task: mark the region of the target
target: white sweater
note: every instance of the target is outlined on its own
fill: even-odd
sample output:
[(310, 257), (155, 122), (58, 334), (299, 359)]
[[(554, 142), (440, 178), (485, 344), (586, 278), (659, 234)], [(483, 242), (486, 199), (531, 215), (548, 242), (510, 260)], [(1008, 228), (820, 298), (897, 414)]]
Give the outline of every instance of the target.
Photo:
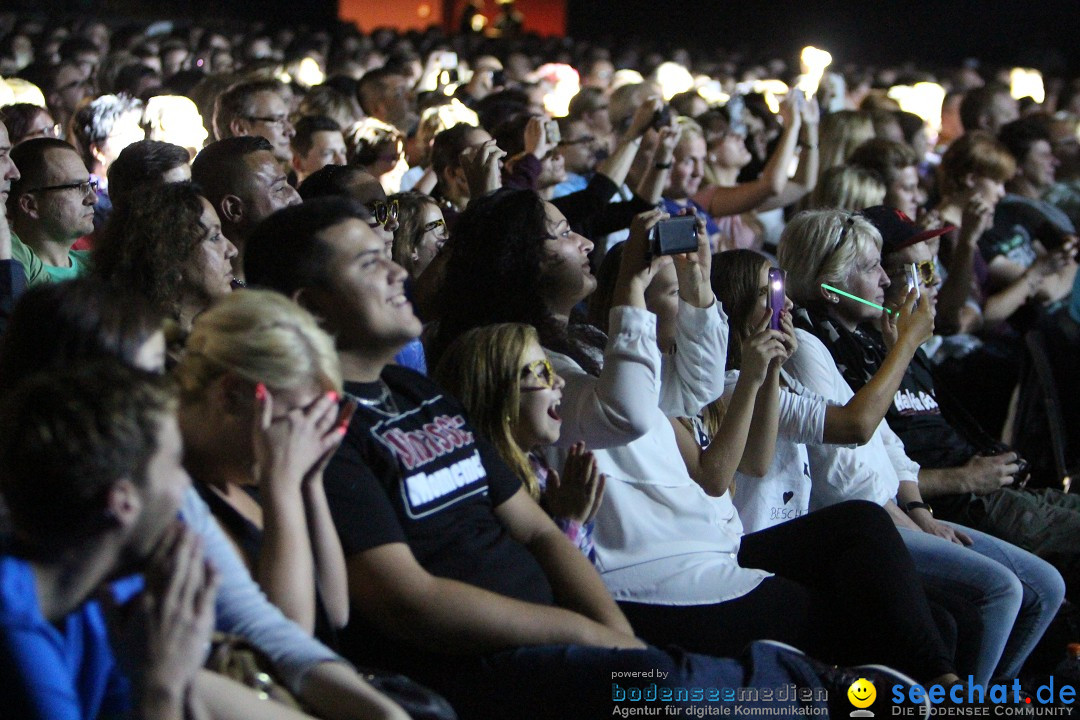
[(681, 456), (669, 416), (692, 417), (723, 392), (727, 342), (727, 319), (718, 303), (704, 310), (680, 302), (676, 340), (677, 354), (662, 359), (656, 344), (656, 317), (646, 310), (622, 306), (612, 309), (608, 323), (611, 330), (604, 356), (604, 368), (598, 378), (589, 375), (567, 356), (548, 351), (552, 364), (566, 381), (561, 408), (563, 427), (559, 445), (564, 448), (582, 440), (595, 453), (600, 471), (607, 476), (605, 495), (596, 519), (595, 540), (598, 569), (615, 599), (652, 604), (683, 605), (711, 604), (740, 597), (754, 589), (769, 573), (737, 566), (742, 525), (730, 497), (712, 498), (690, 477)]

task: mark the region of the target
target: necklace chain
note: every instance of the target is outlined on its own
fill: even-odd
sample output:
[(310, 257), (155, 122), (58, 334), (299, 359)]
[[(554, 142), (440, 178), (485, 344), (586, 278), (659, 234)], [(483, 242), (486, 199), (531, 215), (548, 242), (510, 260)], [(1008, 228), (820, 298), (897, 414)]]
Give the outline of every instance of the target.
[(376, 398), (366, 398), (345, 391), (344, 395), (361, 405), (372, 409), (382, 414), (389, 416), (395, 416), (400, 414), (397, 406), (393, 399), (391, 391), (384, 381), (380, 378), (379, 382), (380, 388), (380, 395)]

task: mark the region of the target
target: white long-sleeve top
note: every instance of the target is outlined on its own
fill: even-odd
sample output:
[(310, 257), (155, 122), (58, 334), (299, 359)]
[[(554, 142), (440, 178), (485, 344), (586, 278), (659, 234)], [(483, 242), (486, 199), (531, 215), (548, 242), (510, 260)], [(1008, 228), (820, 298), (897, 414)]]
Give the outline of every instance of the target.
[(598, 569), (616, 600), (673, 605), (711, 604), (739, 597), (753, 590), (769, 572), (740, 568), (736, 559), (743, 527), (729, 497), (712, 498), (687, 474), (668, 415), (695, 416), (707, 403), (722, 395), (727, 344), (727, 319), (718, 303), (704, 310), (680, 302), (675, 356), (663, 362), (656, 343), (656, 317), (646, 310), (622, 306), (612, 309), (609, 320), (610, 333), (599, 378), (587, 374), (571, 357), (548, 351), (552, 364), (566, 381), (560, 413), (563, 418), (561, 448), (583, 440), (596, 456), (600, 472), (607, 476), (605, 495), (597, 516), (594, 536)]
[[(782, 371), (787, 387), (780, 388), (777, 437), (773, 459), (767, 473), (762, 477), (752, 476), (736, 471), (733, 500), (747, 534), (808, 514), (812, 484), (807, 446), (821, 444), (823, 440), (825, 415), (827, 403), (825, 399), (809, 390), (786, 372)], [(728, 371), (725, 401), (732, 395), (739, 376), (739, 370)], [(801, 345), (803, 331), (796, 329)]]
[[(906, 456), (902, 442), (882, 419), (868, 444), (857, 447), (819, 444), (807, 446), (813, 483), (809, 509), (814, 510), (846, 500), (865, 499), (882, 505), (895, 499), (900, 481), (918, 482), (919, 465)], [(799, 349), (785, 365), (786, 369), (807, 388), (833, 404), (845, 405), (855, 394), (837, 369), (831, 354), (818, 338), (809, 333), (799, 333)]]

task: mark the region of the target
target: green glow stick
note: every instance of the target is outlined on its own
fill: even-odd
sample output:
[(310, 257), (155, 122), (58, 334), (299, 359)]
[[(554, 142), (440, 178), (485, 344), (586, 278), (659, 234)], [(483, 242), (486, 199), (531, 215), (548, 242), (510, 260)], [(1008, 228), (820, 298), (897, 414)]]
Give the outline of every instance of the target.
[(831, 291), (869, 306), (883, 311), (892, 315), (894, 311), (877, 304), (829, 285), (822, 283), (821, 286), (827, 290)]

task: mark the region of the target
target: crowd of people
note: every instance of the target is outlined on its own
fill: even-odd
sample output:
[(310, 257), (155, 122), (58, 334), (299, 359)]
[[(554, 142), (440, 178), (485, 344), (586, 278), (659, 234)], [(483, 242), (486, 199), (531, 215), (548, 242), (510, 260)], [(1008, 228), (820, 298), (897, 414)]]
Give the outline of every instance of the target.
[[(0, 695), (13, 716), (29, 718), (602, 718), (627, 697), (701, 711), (728, 702), (721, 689), (799, 687), (807, 693), (740, 695), (743, 704), (784, 716), (849, 713), (848, 688), (861, 677), (879, 685), (873, 711), (929, 712), (927, 697), (908, 689), (941, 685), (945, 704), (982, 703), (992, 682), (1033, 687), (1080, 637), (1080, 504), (1067, 479), (1080, 458), (1080, 415), (1067, 402), (1080, 387), (1080, 296), (1076, 254), (1080, 204), (1080, 83), (1048, 82), (1045, 98), (1015, 98), (996, 69), (920, 70), (847, 66), (810, 79), (810, 70), (728, 54), (543, 39), (520, 34), (358, 32), (354, 27), (226, 30), (170, 21), (147, 24), (0, 16)], [(891, 87), (937, 80), (943, 88), (940, 113), (904, 111)]]

